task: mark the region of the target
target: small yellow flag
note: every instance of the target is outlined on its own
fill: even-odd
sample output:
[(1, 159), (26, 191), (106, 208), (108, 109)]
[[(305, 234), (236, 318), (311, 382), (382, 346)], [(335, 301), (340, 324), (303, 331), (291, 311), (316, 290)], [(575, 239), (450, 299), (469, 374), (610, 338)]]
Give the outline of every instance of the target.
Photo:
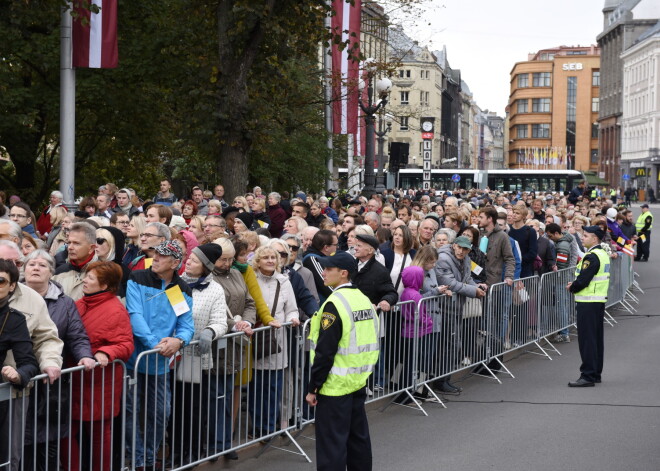
[(172, 307), (176, 315), (179, 316), (189, 311), (188, 305), (186, 302), (180, 287), (177, 285), (166, 290), (165, 292)]

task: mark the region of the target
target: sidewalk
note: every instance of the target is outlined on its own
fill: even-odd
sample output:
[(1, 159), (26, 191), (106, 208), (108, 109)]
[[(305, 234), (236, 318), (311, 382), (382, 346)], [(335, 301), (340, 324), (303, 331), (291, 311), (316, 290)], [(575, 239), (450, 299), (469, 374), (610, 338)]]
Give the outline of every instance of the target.
[[(504, 384), (478, 377), (466, 378), (459, 384), (465, 389), (460, 396), (447, 397), (447, 410), (436, 404), (425, 404), (429, 417), (411, 409), (393, 406), (382, 412), (377, 409), (369, 412), (374, 458), (374, 470), (536, 470), (660, 470), (660, 454), (657, 431), (660, 424), (660, 315), (657, 305), (660, 300), (660, 280), (654, 263), (635, 263), (635, 269), (640, 275), (638, 280), (644, 291), (635, 317), (622, 312), (613, 312), (619, 323), (614, 327), (605, 326), (605, 362), (602, 383), (594, 388), (573, 389), (567, 387), (567, 383), (578, 378), (580, 361), (576, 337), (570, 344), (556, 345), (563, 355), (552, 354), (553, 360), (530, 354), (507, 358), (507, 364), (516, 379), (500, 375)], [(316, 469), (302, 457), (272, 449), (256, 460), (252, 450), (239, 452), (240, 461), (203, 466), (198, 469), (218, 469), (288, 471)], [(301, 437), (299, 442), (313, 460), (315, 442)], [(652, 237), (652, 260), (660, 259), (660, 241)], [(640, 210), (635, 207), (635, 218)]]

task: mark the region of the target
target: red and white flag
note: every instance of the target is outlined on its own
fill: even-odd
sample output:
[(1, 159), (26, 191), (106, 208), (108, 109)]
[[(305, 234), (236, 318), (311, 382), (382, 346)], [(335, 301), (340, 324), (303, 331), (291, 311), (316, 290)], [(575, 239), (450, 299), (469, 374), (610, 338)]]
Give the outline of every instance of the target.
[(624, 245), (621, 250), (625, 253), (630, 256), (634, 256), (634, 251), (631, 245)]
[(73, 20), (72, 34), (73, 54), (73, 67), (90, 68), (115, 68), (118, 64), (117, 31), (117, 0), (91, 0), (90, 4), (99, 8), (99, 12), (95, 13), (82, 6), (83, 1), (76, 1), (74, 8), (76, 15)]
[(568, 262), (568, 255), (564, 253), (557, 253), (556, 260), (557, 258), (557, 262), (561, 262), (564, 263)]
[(332, 35), (341, 35), (342, 44), (346, 46), (341, 50), (333, 40), (332, 51), (332, 68), (333, 130), (334, 134), (357, 134), (358, 107), (359, 62), (356, 58), (359, 54), (361, 11), (361, 0), (354, 0), (352, 5), (345, 0), (333, 0), (332, 7), (335, 13), (331, 20)]

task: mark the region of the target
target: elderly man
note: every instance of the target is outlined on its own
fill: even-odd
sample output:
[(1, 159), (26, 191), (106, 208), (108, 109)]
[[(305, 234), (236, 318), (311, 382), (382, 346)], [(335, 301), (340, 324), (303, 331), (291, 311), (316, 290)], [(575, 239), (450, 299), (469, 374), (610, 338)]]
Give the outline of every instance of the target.
[[(135, 340), (135, 351), (126, 365), (128, 375), (135, 378), (136, 395), (128, 394), (126, 409), (128, 416), (126, 422), (128, 452), (135, 455), (133, 465), (137, 468), (152, 469), (157, 466), (156, 455), (165, 432), (170, 413), (170, 395), (169, 368), (170, 358), (191, 341), (194, 332), (191, 291), (187, 284), (178, 276), (177, 269), (183, 257), (180, 247), (172, 241), (165, 241), (153, 247), (153, 261), (150, 269), (132, 272), (128, 282), (126, 301)], [(159, 350), (138, 359), (138, 355), (150, 350)], [(134, 422), (138, 429), (134, 431)]]
[(10, 241), (14, 243), (20, 247), (23, 238), (22, 234), (22, 230), (19, 224), (11, 220), (4, 219), (0, 219), (0, 240), (5, 240)]
[(83, 297), (83, 279), (85, 275), (86, 266), (90, 263), (97, 260), (95, 252), (96, 246), (96, 230), (92, 225), (85, 222), (80, 222), (72, 225), (69, 233), (67, 249), (68, 258), (65, 263), (59, 265), (53, 278), (53, 280), (61, 284), (65, 294), (75, 300), (77, 300)]
[(62, 193), (59, 191), (53, 191), (50, 195), (50, 204), (46, 206), (39, 217), (37, 221), (37, 231), (41, 234), (41, 238), (45, 240), (52, 229), (52, 225), (50, 221), (50, 211), (54, 208), (62, 205), (63, 197)]
[(318, 200), (322, 213), (328, 217), (337, 225), (338, 219), (338, 215), (333, 208), (329, 206), (329, 200), (326, 196), (321, 196)]
[(431, 218), (425, 218), (420, 224), (418, 230), (418, 239), (421, 246), (427, 245), (432, 242), (434, 235), (437, 231), (439, 227), (439, 223), (435, 219)]
[(154, 222), (146, 224), (144, 231), (140, 236), (140, 253), (133, 261), (129, 263), (129, 269), (133, 271), (141, 270), (150, 268), (153, 262), (154, 252), (154, 247), (162, 243), (171, 239), (171, 232), (168, 226), (158, 222)]
[(281, 207), (280, 202), (282, 198), (280, 194), (276, 192), (270, 192), (267, 199), (268, 204), (267, 213), (271, 221), (268, 229), (273, 238), (280, 238), (283, 232), (285, 222), (287, 218), (287, 212)]
[(381, 210), (382, 205), (380, 201), (374, 198), (372, 198), (367, 202), (366, 207), (366, 212), (375, 212), (379, 214)]
[(374, 233), (379, 229), (380, 225), (380, 217), (376, 212), (370, 211), (366, 213), (363, 215), (365, 223), (366, 224), (374, 231)]
[[(465, 235), (456, 238), (453, 244), (442, 246), (438, 251), (438, 260), (435, 266), (435, 275), (439, 286), (446, 285), (456, 298), (455, 302), (451, 304), (453, 308), (442, 316), (441, 341), (438, 364), (445, 364), (450, 371), (456, 368), (460, 361), (463, 347), (461, 338), (462, 328), (462, 312), (466, 297), (475, 298), (480, 298), (484, 297), (488, 289), (486, 284), (476, 284), (471, 275), (471, 262), (468, 255), (473, 246), (470, 241)], [(441, 380), (435, 383), (434, 388), (444, 393), (458, 393), (462, 389), (450, 383), (450, 377), (446, 376)], [(464, 355), (472, 355), (467, 350)]]
[(215, 215), (211, 215), (206, 217), (204, 221), (203, 230), (206, 237), (208, 241), (212, 241), (226, 234), (227, 230), (227, 222), (223, 217)]
[(302, 248), (303, 252), (307, 252), (311, 246), (313, 239), (317, 232), (319, 232), (319, 228), (312, 226), (308, 226), (301, 232), (302, 242)]
[(104, 217), (110, 219), (114, 213), (113, 209), (111, 207), (111, 199), (109, 195), (103, 194), (99, 194), (96, 199), (97, 204), (97, 208), (96, 215)]
[[(17, 283), (16, 287), (9, 300), (9, 307), (18, 310), (26, 317), (27, 327), (32, 340), (34, 353), (38, 363), (40, 371), (48, 376), (48, 383), (53, 384), (61, 375), (63, 343), (59, 338), (57, 328), (50, 316), (44, 299), (35, 291), (23, 284)], [(10, 445), (12, 450), (11, 469), (19, 469), (19, 465), (22, 454), (22, 438), (24, 433), (26, 400), (15, 400), (12, 404), (13, 408), (11, 419), (12, 432)], [(18, 267), (22, 267), (22, 254), (17, 244), (7, 240), (0, 240), (0, 259), (10, 260)], [(8, 351), (5, 361), (5, 365), (16, 367), (12, 352)]]
[(381, 264), (376, 261), (375, 254), (379, 244), (377, 239), (371, 235), (358, 234), (356, 237), (355, 253), (354, 254), (358, 261), (358, 270), (352, 278), (353, 283), (367, 296), (376, 307), (384, 311), (389, 311), (393, 305), (395, 305), (398, 299), (398, 293), (394, 287), (388, 270)]

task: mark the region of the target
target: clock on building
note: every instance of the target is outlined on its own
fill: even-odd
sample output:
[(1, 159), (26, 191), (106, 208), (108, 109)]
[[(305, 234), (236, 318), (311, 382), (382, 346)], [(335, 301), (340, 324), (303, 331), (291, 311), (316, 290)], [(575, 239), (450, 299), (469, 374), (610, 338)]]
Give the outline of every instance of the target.
[(433, 123), (430, 121), (424, 121), (422, 124), (422, 130), (426, 132), (428, 132), (432, 131), (433, 127)]

